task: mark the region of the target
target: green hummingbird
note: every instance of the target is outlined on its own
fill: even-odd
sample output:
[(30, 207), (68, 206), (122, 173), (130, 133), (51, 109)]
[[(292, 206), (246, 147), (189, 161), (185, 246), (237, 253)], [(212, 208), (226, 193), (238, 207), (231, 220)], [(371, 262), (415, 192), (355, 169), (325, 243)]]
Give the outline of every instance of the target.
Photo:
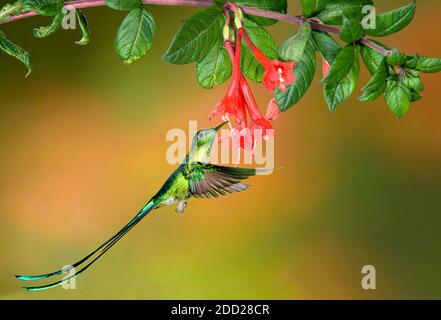
[[(209, 199), (245, 190), (248, 186), (240, 182), (256, 174), (258, 169), (230, 167), (209, 164), (210, 153), (220, 128), (225, 125), (228, 121), (214, 128), (201, 130), (195, 134), (190, 151), (181, 165), (174, 171), (161, 188), (130, 222), (109, 239), (85, 257), (69, 266), (56, 271), (45, 274), (33, 276), (16, 275), (17, 279), (25, 281), (36, 281), (75, 271), (74, 273), (56, 282), (39, 286), (28, 286), (23, 288), (32, 291), (44, 290), (58, 286), (78, 276), (84, 272), (148, 214), (153, 210), (168, 205), (177, 204), (176, 212), (183, 213), (186, 207), (188, 199), (192, 197)], [(81, 268), (77, 271), (73, 269)]]

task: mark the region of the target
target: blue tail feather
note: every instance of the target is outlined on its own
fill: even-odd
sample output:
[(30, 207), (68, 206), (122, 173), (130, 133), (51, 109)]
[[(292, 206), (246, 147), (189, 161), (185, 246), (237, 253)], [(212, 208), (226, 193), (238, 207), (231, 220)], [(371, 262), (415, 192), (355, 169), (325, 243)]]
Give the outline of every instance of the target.
[(155, 200), (150, 200), (130, 222), (108, 240), (105, 242), (92, 252), (82, 259), (69, 266), (53, 272), (45, 274), (32, 276), (22, 275), (15, 275), (16, 278), (23, 281), (34, 281), (43, 279), (58, 275), (64, 274), (83, 264), (97, 253), (100, 252), (94, 259), (74, 274), (59, 281), (45, 285), (40, 286), (24, 287), (26, 289), (30, 291), (36, 291), (43, 290), (55, 287), (67, 282), (67, 281), (78, 276), (84, 272), (128, 232), (151, 211), (155, 208), (157, 204)]

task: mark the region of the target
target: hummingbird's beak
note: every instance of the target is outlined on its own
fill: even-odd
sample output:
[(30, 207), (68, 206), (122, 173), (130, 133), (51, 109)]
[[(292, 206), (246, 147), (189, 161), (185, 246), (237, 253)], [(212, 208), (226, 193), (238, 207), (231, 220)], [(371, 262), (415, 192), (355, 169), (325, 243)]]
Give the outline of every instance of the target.
[(219, 131), (223, 126), (229, 122), (230, 121), (227, 121), (225, 122), (214, 128), (212, 128), (216, 131)]

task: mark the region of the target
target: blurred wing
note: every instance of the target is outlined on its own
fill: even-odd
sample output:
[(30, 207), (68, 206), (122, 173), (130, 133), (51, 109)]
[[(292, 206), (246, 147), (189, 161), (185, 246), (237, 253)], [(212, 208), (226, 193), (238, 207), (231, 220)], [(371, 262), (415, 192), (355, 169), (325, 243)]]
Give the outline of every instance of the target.
[(240, 182), (250, 177), (256, 175), (256, 169), (240, 168), (220, 166), (209, 164), (195, 163), (187, 173), (189, 182), (190, 192), (192, 196), (199, 198), (214, 198), (236, 192), (242, 191), (248, 188), (248, 186)]

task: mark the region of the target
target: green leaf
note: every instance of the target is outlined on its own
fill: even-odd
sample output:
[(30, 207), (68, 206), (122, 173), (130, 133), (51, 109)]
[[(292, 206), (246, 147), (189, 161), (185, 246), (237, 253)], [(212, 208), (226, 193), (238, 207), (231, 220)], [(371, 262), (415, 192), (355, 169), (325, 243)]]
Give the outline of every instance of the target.
[[(224, 4), (228, 2), (233, 2), (243, 6), (247, 6), (263, 10), (275, 12), (285, 14), (287, 13), (287, 0), (239, 0), (235, 1), (223, 0), (218, 0), (214, 2), (221, 4)], [(250, 15), (244, 14), (248, 19), (262, 26), (267, 26), (275, 24), (279, 21), (271, 19)]]
[(11, 4), (5, 4), (1, 6), (0, 11), (0, 23), (1, 23), (7, 20), (13, 16), (16, 15), (20, 14), (22, 10), (22, 5), (21, 1), (16, 1), (15, 3)]
[(404, 71), (406, 71), (406, 73), (412, 76), (418, 77), (420, 75), (420, 71), (409, 68), (408, 68)]
[(407, 114), (409, 110), (411, 102), (412, 97), (411, 96), (411, 92), (409, 88), (395, 80), (389, 80), (387, 86), (385, 94), (385, 100), (389, 107), (395, 115), (399, 118), (401, 118)]
[(34, 11), (38, 13), (39, 15), (48, 16), (53, 16), (59, 14), (62, 10), (64, 5), (64, 1), (62, 0), (24, 0), (23, 5), (24, 12), (25, 11)]
[(324, 9), (317, 15), (325, 24), (334, 25), (343, 25), (343, 14), (354, 19), (361, 20), (363, 17), (363, 12), (362, 10), (365, 5), (373, 5), (372, 0), (329, 0)]
[[(249, 20), (244, 19), (244, 25), (250, 38), (256, 46), (256, 47), (260, 49), (265, 56), (271, 59), (277, 59), (278, 57), (277, 47), (275, 42), (271, 35), (264, 28), (257, 24)], [(241, 64), (243, 73), (250, 79), (256, 82), (262, 82), (263, 75), (265, 71), (263, 67), (254, 56), (245, 41), (244, 41), (242, 45), (242, 53)]]
[(416, 8), (416, 3), (415, 1), (408, 5), (386, 13), (381, 14), (376, 17), (376, 29), (367, 29), (366, 32), (368, 35), (375, 36), (386, 36), (397, 32), (405, 28), (413, 19), (415, 14)]
[[(383, 55), (369, 47), (365, 46), (361, 46), (361, 53), (364, 63), (368, 69), (371, 75), (373, 75), (382, 61), (384, 57)], [(377, 41), (372, 40), (370, 40), (386, 49), (390, 49), (385, 46)]]
[(28, 71), (25, 77), (28, 77), (32, 71), (32, 60), (30, 55), (24, 50), (16, 45), (12, 42), (6, 38), (5, 34), (1, 31), (0, 32), (0, 49), (6, 53), (7, 54), (15, 58), (21, 62), (25, 65)]
[(90, 31), (87, 19), (85, 15), (84, 15), (82, 11), (77, 9), (76, 12), (77, 18), (83, 35), (80, 41), (74, 42), (79, 45), (87, 45), (90, 41)]
[(346, 17), (343, 17), (343, 28), (342, 28), (339, 36), (341, 40), (342, 40), (346, 42), (354, 42), (360, 39), (365, 36), (365, 32), (363, 29), (359, 20), (350, 19)]
[[(285, 14), (287, 13), (287, 7), (288, 5), (286, 0), (242, 0), (237, 2), (238, 4), (252, 7), (264, 10), (269, 11)], [(276, 24), (278, 20), (271, 19), (250, 15), (246, 15), (247, 18), (262, 26), (268, 26)]]
[(164, 60), (174, 64), (186, 64), (196, 62), (207, 55), (213, 46), (220, 38), (222, 34), (222, 29), (225, 18), (221, 7), (212, 7), (201, 10), (189, 19), (186, 22), (178, 32), (174, 38), (169, 48), (163, 57)]
[(34, 29), (33, 32), (34, 37), (39, 38), (44, 38), (49, 36), (53, 34), (60, 29), (64, 17), (64, 13), (59, 13), (53, 17), (53, 19), (50, 25), (48, 26), (44, 26), (37, 28)]
[(314, 42), (312, 38), (310, 38), (306, 46), (302, 56), (299, 61), (297, 66), (293, 70), (296, 77), (295, 82), (291, 85), (287, 86), (286, 91), (284, 92), (277, 89), (274, 95), (278, 106), (281, 111), (285, 111), (296, 104), (304, 95), (309, 88), (313, 80), (316, 69), (316, 58)]
[(134, 9), (127, 15), (118, 29), (115, 41), (115, 49), (118, 55), (123, 61), (126, 64), (130, 64), (140, 58), (148, 52), (151, 47), (153, 38), (155, 31), (155, 23), (151, 14), (144, 8), (137, 8), (139, 9)]
[(407, 57), (403, 54), (400, 53), (397, 48), (393, 48), (392, 52), (387, 58), (387, 63), (392, 66), (401, 66), (405, 64), (407, 60)]
[(414, 76), (409, 74), (404, 77), (403, 77), (402, 81), (404, 85), (405, 85), (409, 88), (414, 90), (418, 92), (418, 93), (424, 90), (424, 85), (420, 77), (421, 76)]
[(356, 54), (357, 49), (355, 45), (350, 44), (340, 50), (335, 60), (332, 64), (330, 70), (328, 74), (322, 81), (324, 84), (328, 85), (335, 84), (335, 85), (339, 84), (344, 77), (348, 74), (351, 68), (353, 68), (353, 64)]
[(116, 10), (130, 10), (134, 9), (139, 8), (143, 5), (141, 0), (105, 0), (105, 4), (109, 7)]
[(422, 97), (419, 93), (418, 91), (411, 89), (410, 92), (411, 102), (415, 102), (421, 100), (422, 98)]
[(410, 68), (415, 69), (419, 58), (419, 55), (413, 55), (407, 54), (406, 57), (406, 64), (405, 62), (406, 67)]
[(310, 24), (306, 22), (307, 23), (303, 23), (298, 32), (293, 36), (280, 45), (278, 51), (281, 58), (286, 61), (298, 61), (302, 56), (304, 51), (307, 44), (310, 39), (311, 33), (311, 28)]
[(312, 35), (315, 42), (324, 59), (329, 63), (332, 64), (337, 56), (341, 49), (340, 45), (327, 33), (319, 31), (312, 31)]
[(439, 58), (434, 58), (415, 55), (411, 55), (413, 56), (408, 56), (408, 59), (406, 65), (412, 68), (425, 73), (436, 73), (440, 71), (441, 71), (441, 59)]
[(329, 0), (300, 0), (303, 10), (303, 14), (306, 18), (311, 17), (316, 13), (320, 12), (326, 5), (328, 1)]
[(213, 47), (209, 53), (196, 64), (196, 70), (197, 80), (200, 85), (205, 88), (210, 89), (217, 85), (221, 84), (230, 78), (232, 71), (232, 63), (227, 51), (223, 45), (223, 42), (219, 40)]
[(347, 76), (343, 78), (340, 82), (336, 83), (329, 84), (325, 84), (324, 88), (324, 92), (325, 98), (331, 112), (333, 112), (337, 106), (347, 99), (352, 95), (355, 90), (357, 82), (359, 77), (360, 67), (357, 51), (355, 49), (354, 54), (354, 58), (351, 67)]
[(374, 100), (381, 96), (385, 92), (387, 85), (387, 79), (389, 75), (388, 66), (386, 62), (386, 58), (383, 58), (383, 60), (379, 66), (371, 79), (368, 83), (363, 89), (363, 95), (359, 99), (360, 101), (365, 102), (369, 102)]

